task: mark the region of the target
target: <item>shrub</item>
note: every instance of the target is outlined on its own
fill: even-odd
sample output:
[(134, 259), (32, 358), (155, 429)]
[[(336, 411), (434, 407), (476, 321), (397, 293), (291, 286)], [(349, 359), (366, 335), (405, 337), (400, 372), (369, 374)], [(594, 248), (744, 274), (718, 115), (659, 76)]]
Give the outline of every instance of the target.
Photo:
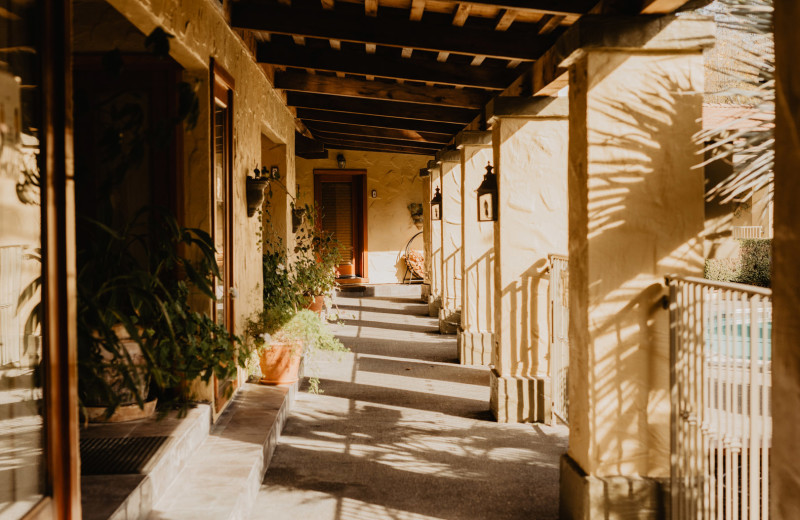
[(771, 239), (747, 239), (741, 240), (740, 259), (740, 269), (737, 281), (741, 283), (765, 287), (770, 287), (771, 283)]
[(723, 258), (721, 259), (707, 259), (705, 262), (704, 277), (709, 280), (724, 282), (735, 282), (739, 279), (740, 264), (738, 259)]

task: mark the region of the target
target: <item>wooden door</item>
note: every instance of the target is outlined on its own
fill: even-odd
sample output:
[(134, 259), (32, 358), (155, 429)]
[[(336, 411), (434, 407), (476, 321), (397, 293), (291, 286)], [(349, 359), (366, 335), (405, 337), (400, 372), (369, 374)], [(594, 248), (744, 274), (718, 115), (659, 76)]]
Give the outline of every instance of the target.
[(343, 281), (356, 281), (366, 279), (366, 214), (365, 210), (366, 172), (362, 170), (331, 170), (315, 170), (315, 202), (318, 213), (318, 225), (325, 231), (332, 233), (339, 243), (340, 262), (337, 277)]

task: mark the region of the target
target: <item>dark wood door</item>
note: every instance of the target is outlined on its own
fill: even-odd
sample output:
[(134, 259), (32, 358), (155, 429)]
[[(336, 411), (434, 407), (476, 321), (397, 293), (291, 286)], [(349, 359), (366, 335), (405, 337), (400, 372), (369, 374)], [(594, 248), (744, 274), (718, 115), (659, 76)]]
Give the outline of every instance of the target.
[(325, 231), (332, 233), (339, 243), (340, 263), (338, 267), (338, 278), (344, 280), (366, 278), (366, 225), (365, 198), (366, 174), (363, 170), (333, 171), (315, 171), (315, 202), (318, 213), (318, 225)]

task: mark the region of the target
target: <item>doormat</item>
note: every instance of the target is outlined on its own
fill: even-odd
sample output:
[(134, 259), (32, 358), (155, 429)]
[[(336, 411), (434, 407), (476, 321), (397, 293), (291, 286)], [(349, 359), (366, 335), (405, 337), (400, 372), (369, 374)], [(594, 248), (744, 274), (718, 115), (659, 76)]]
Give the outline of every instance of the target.
[(153, 437), (101, 438), (80, 439), (81, 474), (90, 475), (139, 474), (150, 459), (169, 438), (168, 436)]

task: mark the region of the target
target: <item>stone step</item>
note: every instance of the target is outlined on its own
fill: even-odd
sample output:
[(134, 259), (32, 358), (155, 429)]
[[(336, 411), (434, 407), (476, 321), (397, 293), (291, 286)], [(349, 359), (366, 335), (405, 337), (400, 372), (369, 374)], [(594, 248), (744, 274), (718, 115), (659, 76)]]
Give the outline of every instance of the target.
[(299, 385), (264, 386), (247, 383), (234, 398), (234, 402), (213, 427), (209, 436), (193, 455), (166, 494), (154, 507), (147, 518), (151, 520), (176, 520), (181, 519), (204, 520), (236, 520), (248, 518), (264, 476), (295, 397)]
[(165, 494), (193, 454), (208, 438), (211, 420), (210, 405), (201, 404), (189, 410), (183, 419), (176, 412), (160, 420), (155, 418), (121, 423), (105, 424), (91, 424), (81, 430), (81, 439), (93, 438), (169, 437), (145, 465), (141, 474), (109, 475), (82, 475), (81, 481), (83, 520), (128, 520), (145, 518), (154, 506)]
[(422, 284), (376, 284), (372, 285), (366, 284), (364, 285), (342, 285), (337, 291), (337, 296), (345, 298), (384, 297), (388, 297), (418, 299), (422, 298)]

